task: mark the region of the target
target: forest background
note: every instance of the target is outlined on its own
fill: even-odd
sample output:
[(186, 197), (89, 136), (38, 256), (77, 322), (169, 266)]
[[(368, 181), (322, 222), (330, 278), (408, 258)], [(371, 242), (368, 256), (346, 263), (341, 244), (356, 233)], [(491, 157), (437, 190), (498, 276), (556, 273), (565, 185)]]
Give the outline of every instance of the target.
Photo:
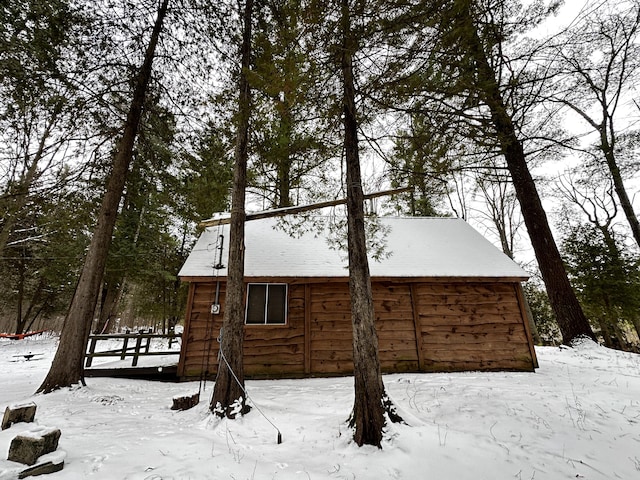
[[(528, 2), (484, 0), (471, 3), (476, 32), (535, 181), (574, 290), (598, 338), (608, 346), (637, 350), (640, 325), (640, 231), (635, 213), (638, 172), (638, 96), (640, 4), (636, 1)], [(0, 9), (0, 331), (60, 330), (83, 265), (136, 84), (136, 70), (143, 60), (158, 10), (158, 1), (8, 0)], [(370, 215), (450, 215), (463, 217), (534, 275), (525, 288), (542, 343), (553, 343), (561, 340), (530, 243), (496, 126), (476, 71), (468, 68), (473, 56), (471, 42), (463, 49), (442, 26), (451, 12), (420, 1), (355, 1), (352, 18), (358, 40), (354, 70), (364, 188), (369, 192), (408, 186), (408, 192), (366, 204)], [(236, 2), (174, 1), (169, 4), (151, 76), (101, 287), (93, 331), (148, 327), (164, 331), (182, 320), (186, 294), (176, 275), (198, 233), (198, 221), (229, 209), (237, 125), (237, 79), (240, 72), (241, 20)], [(251, 91), (247, 208), (257, 211), (346, 197), (342, 118), (342, 94), (336, 66), (340, 45), (333, 38), (338, 11), (324, 2), (293, 0), (256, 0), (253, 9), (250, 69), (245, 70)]]

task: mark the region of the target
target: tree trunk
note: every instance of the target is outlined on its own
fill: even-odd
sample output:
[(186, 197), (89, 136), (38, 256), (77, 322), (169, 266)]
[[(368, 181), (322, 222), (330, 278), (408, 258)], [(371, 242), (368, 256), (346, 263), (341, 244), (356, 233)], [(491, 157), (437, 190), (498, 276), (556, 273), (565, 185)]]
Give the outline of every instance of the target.
[(97, 323), (94, 329), (94, 333), (97, 334), (107, 333), (110, 327), (110, 323), (116, 306), (120, 288), (115, 286), (112, 282), (103, 283), (100, 297), (98, 319)]
[(231, 212), (227, 285), (220, 350), (221, 354), (218, 371), (210, 406), (212, 412), (221, 417), (235, 418), (238, 413), (243, 414), (249, 411), (244, 390), (243, 349), (245, 299), (244, 268), (245, 195), (247, 179), (248, 146), (251, 94), (248, 76), (251, 58), (251, 23), (253, 7), (253, 0), (246, 0), (243, 16), (243, 37), (241, 51), (241, 70), (239, 80), (238, 128), (237, 132)]
[(349, 284), (353, 332), (353, 352), (355, 395), (353, 411), (349, 422), (351, 426), (355, 427), (354, 440), (358, 445), (369, 444), (381, 448), (382, 431), (385, 424), (383, 400), (385, 395), (378, 354), (378, 341), (375, 322), (370, 275), (366, 247), (364, 216), (364, 197), (362, 187), (358, 147), (357, 124), (353, 70), (353, 55), (356, 49), (356, 40), (351, 30), (349, 0), (342, 0), (342, 29), (343, 39), (341, 63), (343, 86), (343, 107), (345, 135), (344, 143), (346, 166), (349, 275)]
[(631, 320), (635, 330), (637, 336), (640, 341), (640, 319), (638, 316), (634, 316)]
[[(18, 334), (27, 332), (32, 324), (43, 308), (46, 303), (46, 299), (42, 300), (41, 296), (45, 286), (45, 282), (44, 278), (40, 278), (37, 286), (32, 295), (28, 306), (25, 313), (23, 312), (24, 308), (23, 304), (24, 300), (24, 295), (23, 286), (19, 286), (19, 295), (20, 299), (18, 305), (17, 325), (15, 333)], [(37, 303), (40, 303), (41, 305), (37, 312), (32, 316), (33, 310)], [(24, 283), (24, 278), (21, 278), (20, 284)], [(21, 276), (24, 274), (21, 271)]]
[(83, 360), (96, 306), (119, 205), (126, 181), (126, 177), (132, 157), (133, 148), (139, 127), (144, 101), (151, 76), (153, 59), (168, 7), (168, 0), (164, 0), (159, 8), (143, 63), (135, 79), (135, 85), (132, 100), (122, 135), (112, 165), (112, 169), (99, 213), (98, 220), (72, 300), (61, 333), (59, 346), (49, 371), (38, 392), (46, 393), (84, 381)]
[(280, 117), (278, 141), (278, 149), (280, 156), (277, 167), (278, 177), (278, 199), (277, 208), (292, 207), (290, 188), (291, 184), (292, 154), (292, 139), (293, 133), (291, 113), (291, 107), (289, 103), (289, 97), (285, 97), (280, 103), (280, 107), (278, 110)]
[(25, 271), (26, 269), (24, 257), (24, 252), (25, 251), (21, 250), (21, 256), (22, 258), (19, 264), (19, 276), (17, 288), (16, 317), (16, 329), (15, 333), (18, 334), (24, 333), (23, 332), (25, 321), (23, 317), (24, 290), (25, 288)]
[(613, 348), (612, 336), (608, 326), (605, 320), (604, 321), (600, 315), (597, 319), (598, 324), (600, 327), (600, 333), (602, 337), (604, 345), (609, 348)]
[(460, 11), (461, 32), (468, 40), (467, 50), (476, 63), (477, 83), (475, 87), (490, 110), (492, 123), (498, 137), (499, 146), (507, 164), (521, 209), (552, 307), (556, 317), (565, 344), (569, 344), (578, 337), (585, 336), (595, 340), (595, 336), (580, 306), (570, 283), (534, 182), (528, 168), (522, 144), (518, 139), (512, 120), (505, 106), (494, 72), (489, 63), (471, 13), (470, 0), (462, 0), (464, 7)]
[(617, 195), (622, 209), (631, 229), (636, 244), (640, 247), (640, 224), (634, 210), (630, 199), (625, 188), (621, 173), (615, 158), (614, 149), (607, 137), (604, 127), (600, 129), (601, 144), (600, 146), (603, 152), (614, 186)]
[(44, 309), (47, 302), (53, 301), (53, 294), (49, 294), (42, 300), (40, 306), (36, 312), (32, 315), (30, 319), (27, 319), (27, 322), (24, 331), (27, 332), (32, 330), (33, 325), (40, 315)]

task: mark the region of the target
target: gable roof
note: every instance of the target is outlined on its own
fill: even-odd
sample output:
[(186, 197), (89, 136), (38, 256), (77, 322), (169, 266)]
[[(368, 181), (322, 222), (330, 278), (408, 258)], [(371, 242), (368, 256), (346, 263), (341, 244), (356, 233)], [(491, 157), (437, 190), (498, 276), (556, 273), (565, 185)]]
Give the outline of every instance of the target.
[[(530, 276), (521, 268), (463, 220), (455, 218), (417, 217), (382, 217), (378, 219), (386, 234), (384, 241), (384, 253), (380, 260), (369, 259), (371, 277), (504, 277), (525, 279)], [(329, 244), (327, 229), (320, 233), (313, 230), (291, 236), (286, 233), (275, 217), (245, 222), (245, 277), (348, 277), (347, 253), (336, 249)], [(179, 277), (225, 277), (228, 254), (229, 236), (229, 225), (205, 228), (179, 273)], [(223, 238), (222, 268), (217, 270), (213, 268), (220, 256), (218, 245), (221, 234)]]

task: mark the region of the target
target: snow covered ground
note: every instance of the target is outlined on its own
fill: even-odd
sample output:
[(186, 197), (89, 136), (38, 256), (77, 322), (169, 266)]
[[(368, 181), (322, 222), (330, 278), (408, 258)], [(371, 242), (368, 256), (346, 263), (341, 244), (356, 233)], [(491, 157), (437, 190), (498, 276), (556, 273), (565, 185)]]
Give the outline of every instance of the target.
[[(86, 388), (70, 388), (47, 395), (32, 395), (46, 374), (55, 350), (55, 338), (30, 338), (19, 341), (0, 340), (0, 407), (33, 400), (37, 405), (36, 424), (61, 429), (60, 449), (66, 451), (65, 470), (40, 478), (61, 479), (256, 479), (492, 479), (640, 479), (640, 356), (610, 350), (588, 342), (576, 348), (537, 348), (540, 366), (536, 373), (386, 374), (385, 387), (409, 425), (390, 425), (382, 450), (354, 445), (345, 423), (353, 401), (353, 379), (343, 378), (246, 382), (250, 396), (282, 433), (283, 444), (277, 444), (277, 430), (256, 410), (236, 421), (216, 420), (208, 412), (208, 401), (213, 385), (207, 382), (199, 405), (185, 412), (170, 411), (173, 396), (198, 392), (198, 382), (176, 384), (108, 378), (89, 378)], [(18, 424), (0, 433), (0, 480), (16, 478), (20, 465), (6, 460), (11, 438), (34, 425)], [(41, 354), (28, 361), (19, 355), (30, 351)]]

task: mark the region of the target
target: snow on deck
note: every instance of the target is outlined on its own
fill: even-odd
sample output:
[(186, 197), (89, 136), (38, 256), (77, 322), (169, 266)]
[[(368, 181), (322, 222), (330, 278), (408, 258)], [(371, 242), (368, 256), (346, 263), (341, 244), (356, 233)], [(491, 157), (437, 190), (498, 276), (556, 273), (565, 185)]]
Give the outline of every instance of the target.
[[(377, 243), (383, 242), (384, 248), (382, 258), (378, 260), (370, 259), (370, 274), (375, 277), (509, 277), (528, 278), (528, 274), (462, 219), (455, 218), (415, 217), (385, 217), (378, 219), (385, 234), (378, 234)], [(296, 232), (292, 237), (281, 227), (282, 222), (275, 218), (247, 221), (245, 236), (245, 276), (252, 277), (342, 277), (347, 276), (347, 253), (336, 248), (327, 227), (320, 231), (304, 226), (305, 232)], [(203, 232), (179, 273), (181, 277), (226, 276), (229, 239), (229, 225), (208, 228)], [(224, 268), (216, 270), (212, 267), (218, 263), (220, 235), (224, 236), (222, 258)], [(311, 220), (317, 223), (318, 216)]]

